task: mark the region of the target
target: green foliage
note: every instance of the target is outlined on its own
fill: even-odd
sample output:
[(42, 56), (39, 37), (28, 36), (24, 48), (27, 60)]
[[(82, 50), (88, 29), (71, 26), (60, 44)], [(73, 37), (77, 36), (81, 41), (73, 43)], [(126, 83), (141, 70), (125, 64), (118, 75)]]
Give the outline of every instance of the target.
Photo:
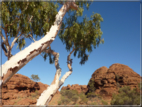
[(37, 76), (39, 75), (36, 75), (32, 74), (31, 77), (31, 79), (35, 81), (39, 81), (41, 79)]
[(104, 105), (108, 105), (108, 103), (106, 101), (102, 100), (102, 104)]
[(120, 85), (118, 81), (116, 84), (117, 88), (120, 88)]
[(60, 93), (63, 97), (64, 96), (66, 95), (66, 90), (61, 90)]
[[(50, 28), (53, 24), (55, 20), (55, 16), (57, 13), (57, 11), (58, 5), (53, 3), (54, 2), (26, 2), (22, 1), (18, 2), (10, 1), (6, 1), (1, 3), (2, 5), (1, 10), (2, 18), (1, 16), (2, 22), (2, 30), (6, 29), (5, 30), (9, 40), (18, 36), (21, 34), (21, 36), (16, 42), (18, 46), (17, 46), (20, 50), (24, 47), (26, 42), (25, 43), (26, 38), (30, 39), (30, 37), (28, 37), (28, 33), (29, 34), (35, 35), (36, 39), (38, 36), (40, 37), (46, 34), (47, 30), (48, 32)], [(30, 18), (32, 17), (32, 19), (30, 22)]]
[(91, 101), (93, 97), (94, 99), (96, 96), (97, 95), (93, 92), (89, 92), (91, 93), (87, 93), (87, 97), (91, 99)]
[(91, 93), (95, 91), (96, 90), (95, 85), (95, 84), (94, 80), (91, 79), (88, 84), (89, 89), (89, 93)]
[(118, 95), (114, 94), (113, 95), (111, 103), (111, 105), (140, 105), (140, 93), (136, 91), (136, 88), (132, 90), (131, 91), (130, 87), (126, 86), (123, 87), (119, 89), (119, 94)]
[(36, 90), (35, 93), (31, 93), (32, 98), (33, 98), (37, 97), (39, 92)]
[(73, 101), (75, 104), (79, 98), (78, 93), (76, 90), (61, 90), (60, 92), (62, 96), (61, 99), (61, 103), (64, 104), (66, 103), (64, 103), (65, 101), (66, 98), (68, 103), (68, 101)]
[(115, 74), (116, 81), (119, 81), (117, 80), (121, 77), (119, 75)]
[(80, 93), (79, 95), (81, 99), (80, 103), (81, 102), (82, 103), (86, 103), (86, 105), (88, 101), (88, 97), (87, 99), (84, 93)]
[(74, 95), (71, 100), (75, 103), (76, 103), (79, 98), (77, 95)]
[(78, 92), (75, 90), (61, 90), (61, 92), (60, 92), (62, 96), (66, 96), (67, 98), (71, 99), (73, 96), (78, 95)]
[(58, 105), (61, 105), (62, 102), (60, 101), (58, 101)]
[[(100, 14), (96, 13), (96, 15), (94, 12), (90, 19), (85, 16), (83, 19), (83, 21), (81, 22), (78, 21), (78, 17), (76, 16), (82, 16), (83, 9), (82, 8), (83, 4), (81, 4), (80, 3), (82, 2), (75, 2), (79, 5), (80, 4), (80, 7), (79, 8), (77, 12), (73, 11), (69, 11), (68, 13), (68, 17), (70, 18), (64, 18), (66, 19), (63, 23), (61, 27), (62, 30), (60, 30), (59, 35), (59, 37), (63, 43), (64, 44), (66, 45), (66, 50), (69, 51), (70, 51), (71, 48), (75, 47), (74, 56), (76, 56), (78, 52), (78, 58), (81, 58), (80, 64), (85, 64), (85, 63), (88, 59), (89, 56), (88, 56), (87, 52), (92, 52), (92, 48), (94, 47), (95, 49), (97, 45), (98, 47), (100, 43), (104, 43), (104, 39), (101, 39), (101, 36), (102, 34), (100, 22), (104, 21)], [(88, 5), (87, 3), (86, 5)]]
[(92, 102), (91, 105), (97, 105), (97, 103), (96, 102)]
[(66, 104), (65, 105), (69, 103), (71, 100), (62, 96), (61, 99), (62, 104)]
[(142, 83), (138, 83), (138, 86), (141, 91), (142, 89)]
[[(17, 45), (17, 48), (21, 49), (25, 46), (27, 38), (31, 40), (31, 37), (28, 35), (30, 34), (34, 36), (33, 38), (36, 38), (41, 37), (46, 34), (54, 23), (57, 12), (58, 4), (62, 4), (66, 2), (67, 1), (47, 2), (42, 1), (34, 2), (22, 2), (24, 1), (19, 2), (9, 1), (5, 1), (7, 2), (2, 2), (1, 12), (2, 16), (2, 30), (6, 29), (6, 33), (8, 37), (9, 40), (18, 36), (21, 35), (21, 37), (16, 41)], [(103, 19), (100, 14), (94, 12), (90, 18), (84, 17), (82, 22), (80, 22), (78, 18), (82, 16), (84, 11), (84, 7), (88, 9), (92, 2), (90, 1), (83, 1), (81, 2), (77, 1), (75, 2), (78, 6), (78, 10), (70, 9), (67, 13), (67, 17), (65, 16), (64, 20), (63, 20), (61, 28), (63, 30), (59, 30), (59, 37), (63, 43), (64, 44), (66, 45), (66, 50), (68, 51), (75, 46), (74, 56), (78, 55), (78, 58), (81, 58), (80, 64), (85, 64), (85, 63), (88, 59), (89, 56), (87, 52), (92, 52), (94, 46), (95, 49), (97, 45), (98, 47), (100, 43), (104, 43), (104, 41), (101, 37), (102, 33), (100, 24), (103, 20)], [(47, 54), (43, 52), (44, 59), (45, 61), (49, 55), (49, 58), (50, 64), (53, 64), (55, 59), (51, 54)], [(33, 19), (30, 21), (31, 17)]]

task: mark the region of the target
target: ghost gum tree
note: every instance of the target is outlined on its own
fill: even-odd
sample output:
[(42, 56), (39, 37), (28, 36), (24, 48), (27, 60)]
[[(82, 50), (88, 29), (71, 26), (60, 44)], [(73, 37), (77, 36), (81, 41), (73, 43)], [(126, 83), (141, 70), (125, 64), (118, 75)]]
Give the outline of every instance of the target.
[[(2, 14), (2, 22), (1, 27), (3, 32), (0, 32), (0, 35), (2, 39), (2, 43), (1, 46), (4, 52), (4, 53), (8, 60), (1, 66), (2, 74), (0, 84), (1, 86), (6, 83), (9, 79), (25, 65), (31, 60), (38, 55), (41, 54), (45, 60), (48, 56), (51, 63), (55, 63), (56, 71), (55, 76), (51, 84), (41, 95), (37, 101), (37, 105), (48, 105), (48, 104), (54, 95), (57, 91), (63, 84), (65, 80), (72, 72), (72, 60), (70, 57), (72, 53), (76, 56), (81, 59), (79, 64), (84, 64), (88, 60), (88, 56), (87, 51), (92, 53), (93, 48), (96, 48), (100, 43), (104, 43), (104, 40), (100, 38), (102, 34), (100, 22), (104, 21), (100, 14), (94, 12), (91, 17), (87, 19), (87, 16), (83, 17), (83, 21), (81, 22), (78, 21), (78, 18), (82, 16), (84, 8), (90, 9), (89, 8), (91, 1), (78, 2), (74, 0), (63, 1), (49, 2), (11, 2), (2, 2), (1, 10)], [(69, 71), (65, 73), (59, 81), (61, 74), (61, 69), (58, 62), (59, 58), (59, 53), (52, 50), (50, 44), (53, 42), (57, 35), (58, 35), (61, 40), (66, 46), (66, 50), (70, 52), (67, 58), (67, 64)], [(16, 54), (12, 56), (12, 49), (15, 44), (21, 51)], [(31, 39), (35, 43), (32, 43), (27, 47), (25, 49), (21, 50), (24, 47), (27, 39)], [(62, 5), (61, 9), (57, 12), (58, 5)], [(37, 36), (42, 38), (40, 40), (36, 40)], [(67, 17), (63, 16), (67, 13)]]

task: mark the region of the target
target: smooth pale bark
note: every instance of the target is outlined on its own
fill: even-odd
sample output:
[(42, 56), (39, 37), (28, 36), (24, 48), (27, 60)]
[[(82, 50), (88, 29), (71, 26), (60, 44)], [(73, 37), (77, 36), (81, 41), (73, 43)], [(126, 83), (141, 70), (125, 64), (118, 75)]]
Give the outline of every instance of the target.
[(51, 49), (50, 47), (47, 51), (44, 52), (49, 53), (50, 53), (55, 56), (55, 61), (56, 73), (53, 81), (49, 87), (46, 87), (48, 88), (44, 91), (43, 92), (39, 98), (38, 100), (37, 98), (37, 102), (36, 104), (37, 106), (42, 105), (48, 105), (48, 104), (57, 91), (63, 84), (66, 78), (70, 75), (71, 75), (72, 71), (72, 66), (71, 68), (72, 62), (70, 58), (70, 57), (74, 50), (74, 47), (73, 49), (68, 56), (67, 59), (68, 65), (67, 63), (69, 70), (69, 71), (65, 73), (63, 77), (62, 77), (60, 81), (59, 80), (59, 79), (61, 75), (61, 69), (58, 62), (59, 60), (59, 53), (57, 53), (52, 50)]
[(71, 0), (73, 1), (68, 2), (62, 6), (62, 7), (56, 16), (56, 18), (54, 24), (50, 29), (50, 31), (46, 33), (46, 35), (41, 39), (40, 40), (33, 43), (31, 43), (31, 45), (26, 48), (13, 56), (6, 62), (0, 67), (0, 72), (2, 72), (0, 83), (0, 85), (1, 87), (3, 83), (4, 84), (18, 71), (23, 67), (31, 60), (45, 50), (54, 40), (59, 30), (62, 23), (63, 18), (66, 12), (71, 8), (73, 8), (77, 10), (78, 5), (75, 5), (75, 0)]
[[(2, 73), (1, 79), (0, 81), (0, 85), (1, 87), (3, 83), (4, 84), (18, 71), (31, 60), (42, 52), (46, 50), (46, 49), (54, 40), (59, 30), (62, 23), (63, 18), (66, 12), (71, 8), (77, 10), (78, 6), (75, 4), (75, 0), (71, 0), (73, 1), (66, 2), (62, 7), (56, 16), (56, 18), (53, 26), (51, 27), (49, 32), (47, 32), (45, 36), (41, 39), (40, 40), (33, 43), (29, 46), (15, 55), (10, 58), (10, 60), (9, 60), (2, 65), (0, 69)], [(61, 74), (61, 70), (58, 63), (59, 54), (53, 53), (51, 53), (55, 55), (57, 59), (56, 59), (55, 63), (56, 69), (56, 73), (53, 81), (49, 87), (43, 92), (37, 101), (37, 104), (35, 105), (44, 105), (48, 104), (54, 95), (57, 91), (62, 85), (67, 77), (72, 73), (72, 70), (71, 66), (72, 62), (68, 64), (69, 71), (62, 77), (60, 81), (59, 80)], [(67, 60), (70, 61), (70, 54)]]

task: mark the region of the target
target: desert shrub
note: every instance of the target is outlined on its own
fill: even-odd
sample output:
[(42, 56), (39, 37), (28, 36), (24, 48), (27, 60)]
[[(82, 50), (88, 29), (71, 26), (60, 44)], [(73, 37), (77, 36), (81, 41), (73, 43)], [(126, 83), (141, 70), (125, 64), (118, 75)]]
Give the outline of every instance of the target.
[(142, 89), (142, 83), (139, 83), (138, 86), (141, 91)]
[(71, 90), (67, 90), (66, 92), (66, 96), (70, 99), (72, 99), (73, 96), (76, 95), (75, 91)]
[(75, 103), (78, 101), (79, 97), (76, 95), (74, 95), (71, 100)]
[(94, 85), (95, 81), (94, 83), (94, 80), (91, 79), (88, 84), (89, 90), (89, 92), (94, 92), (96, 89)]
[(117, 81), (119, 81), (117, 80), (121, 77), (120, 76), (116, 74), (115, 77)]
[(80, 93), (79, 95), (81, 99), (80, 103), (81, 102), (82, 103), (86, 103), (86, 105), (88, 101), (88, 97), (87, 99), (84, 93)]
[(78, 96), (78, 92), (75, 90), (61, 90), (61, 92), (60, 92), (62, 96), (61, 97), (61, 102), (62, 104), (66, 104), (71, 101), (73, 101), (75, 104), (79, 98)]
[(121, 88), (120, 88), (118, 92), (120, 93), (118, 94), (113, 94), (112, 98), (111, 105), (140, 105), (140, 93), (136, 91), (136, 88), (132, 90), (131, 90), (129, 86), (125, 86)]
[(61, 99), (61, 103), (66, 105), (67, 104), (70, 102), (70, 99), (67, 98), (62, 96)]
[(106, 101), (102, 100), (102, 104), (104, 105), (108, 105), (108, 103)]
[(87, 97), (92, 98), (96, 97), (96, 94), (93, 92), (89, 92), (91, 93), (87, 93)]
[(37, 96), (39, 94), (38, 90), (36, 90), (35, 93)]
[(58, 101), (58, 105), (61, 105), (63, 103), (60, 101)]
[(76, 105), (72, 107), (79, 107), (79, 105), (78, 104), (74, 104)]
[(118, 81), (116, 84), (117, 88), (120, 88), (120, 83)]
[(35, 93), (31, 93), (31, 94), (32, 97), (36, 97), (36, 94)]
[(38, 96), (38, 92), (39, 93), (36, 89), (35, 93), (31, 93), (31, 95), (33, 98)]
[(66, 92), (66, 90), (61, 90), (60, 92), (62, 96), (65, 96)]
[(96, 102), (92, 102), (91, 105), (97, 105), (97, 103)]
[(75, 95), (78, 95), (78, 92), (75, 90), (61, 90), (61, 92), (60, 92), (62, 96), (64, 96), (70, 99)]

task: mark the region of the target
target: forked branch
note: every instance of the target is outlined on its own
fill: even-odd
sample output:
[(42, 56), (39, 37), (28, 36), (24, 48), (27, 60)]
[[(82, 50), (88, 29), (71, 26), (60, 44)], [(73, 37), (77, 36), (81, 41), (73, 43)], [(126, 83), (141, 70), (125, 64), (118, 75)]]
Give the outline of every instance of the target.
[(74, 46), (73, 49), (67, 57), (67, 65), (69, 69), (69, 71), (65, 73), (61, 79), (60, 78), (59, 84), (59, 88), (62, 86), (66, 78), (68, 78), (68, 76), (72, 74), (72, 59), (70, 59), (71, 54), (75, 51), (75, 50)]

